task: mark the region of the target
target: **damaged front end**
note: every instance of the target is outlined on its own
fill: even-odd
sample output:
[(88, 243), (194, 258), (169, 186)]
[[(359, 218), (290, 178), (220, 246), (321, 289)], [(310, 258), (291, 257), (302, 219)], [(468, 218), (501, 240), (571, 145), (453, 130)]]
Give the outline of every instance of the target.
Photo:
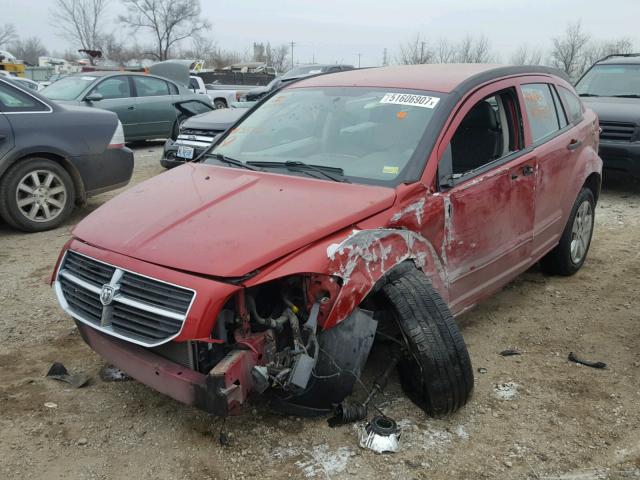
[[(135, 379), (183, 403), (195, 406), (215, 415), (236, 414), (252, 392), (269, 395), (275, 408), (299, 415), (324, 414), (349, 394), (366, 361), (374, 339), (377, 323), (367, 312), (356, 309), (338, 325), (328, 330), (323, 329), (342, 287), (340, 278), (326, 275), (298, 274), (249, 287), (233, 286), (233, 293), (216, 309), (215, 322), (209, 322), (209, 335), (202, 338), (186, 333), (188, 340), (182, 342), (188, 322), (169, 341), (153, 343), (144, 334), (151, 335), (152, 327), (163, 333), (170, 323), (158, 305), (148, 305), (133, 318), (130, 311), (141, 306), (134, 294), (150, 302), (155, 299), (151, 291), (133, 290), (130, 284), (135, 274), (72, 252), (65, 256), (53, 282), (62, 307), (74, 317), (83, 338), (97, 353)], [(104, 275), (103, 282), (112, 274), (112, 280), (99, 288), (88, 272)], [(121, 312), (129, 313), (126, 320)]]

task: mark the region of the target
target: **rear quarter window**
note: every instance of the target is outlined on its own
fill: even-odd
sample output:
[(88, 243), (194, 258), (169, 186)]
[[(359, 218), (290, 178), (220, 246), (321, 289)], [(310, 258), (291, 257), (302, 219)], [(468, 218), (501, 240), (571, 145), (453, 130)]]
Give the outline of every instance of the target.
[(567, 111), (567, 114), (571, 123), (576, 123), (582, 120), (583, 112), (583, 107), (582, 103), (579, 98), (568, 89), (559, 85), (558, 90)]
[(41, 112), (48, 112), (49, 108), (37, 99), (34, 97), (18, 89), (4, 83), (0, 82), (0, 111), (7, 113)]

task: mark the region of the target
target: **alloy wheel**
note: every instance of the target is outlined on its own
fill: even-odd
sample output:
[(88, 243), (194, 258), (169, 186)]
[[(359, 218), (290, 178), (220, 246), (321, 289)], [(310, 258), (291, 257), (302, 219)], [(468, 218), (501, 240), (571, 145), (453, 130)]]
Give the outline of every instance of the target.
[(28, 219), (35, 222), (48, 222), (58, 217), (63, 211), (67, 202), (67, 190), (61, 178), (55, 173), (49, 170), (34, 170), (25, 175), (18, 184), (16, 191), (16, 204), (21, 214)]
[(587, 199), (580, 204), (575, 216), (572, 228), (570, 249), (571, 259), (574, 264), (578, 264), (583, 260), (589, 246), (593, 225), (593, 213), (591, 204)]

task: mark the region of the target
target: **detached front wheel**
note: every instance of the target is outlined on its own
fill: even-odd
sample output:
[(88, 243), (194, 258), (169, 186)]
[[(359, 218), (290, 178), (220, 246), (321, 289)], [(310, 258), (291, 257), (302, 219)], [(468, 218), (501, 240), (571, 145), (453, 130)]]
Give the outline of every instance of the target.
[(397, 322), (407, 347), (398, 369), (403, 388), (409, 397), (430, 415), (438, 416), (453, 413), (466, 404), (472, 394), (474, 379), (470, 358), (462, 336), (446, 304), (421, 271), (417, 270), (410, 270), (383, 287), (382, 291)]
[(13, 227), (28, 232), (36, 232), (48, 230), (56, 227), (68, 218), (74, 207), (75, 191), (72, 179), (65, 169), (57, 163), (48, 159), (40, 158), (31, 158), (20, 161), (9, 170), (0, 181), (0, 215)]

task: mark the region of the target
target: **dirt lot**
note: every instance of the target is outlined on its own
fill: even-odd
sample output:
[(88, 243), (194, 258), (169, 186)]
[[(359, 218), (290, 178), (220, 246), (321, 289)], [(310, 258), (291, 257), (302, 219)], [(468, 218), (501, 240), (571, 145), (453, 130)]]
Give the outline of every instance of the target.
[[(71, 321), (59, 309), (47, 281), (59, 251), (76, 222), (110, 198), (111, 194), (94, 198), (63, 227), (47, 233), (23, 235), (0, 223), (0, 479), (81, 479), (374, 478), (425, 479), (478, 478), (595, 479), (640, 478), (640, 185), (622, 177), (607, 178), (597, 213), (595, 235), (587, 265), (573, 278), (544, 277), (536, 268), (526, 273), (489, 301), (459, 319), (476, 371), (476, 389), (469, 405), (451, 418), (432, 420), (405, 398), (395, 378), (380, 401), (386, 413), (396, 419), (403, 428), (400, 453), (382, 456), (358, 448), (356, 426), (329, 429), (323, 419), (280, 418), (261, 404), (249, 405), (243, 416), (222, 420), (181, 405), (133, 381), (104, 383), (97, 375), (104, 362), (83, 343)], [(89, 386), (77, 390), (44, 377), (52, 361), (62, 361), (70, 370), (87, 372), (93, 377)], [(157, 145), (137, 149), (134, 183), (163, 171), (157, 161), (160, 151)], [(605, 361), (610, 368), (598, 370), (567, 362), (570, 350), (588, 359)], [(368, 378), (385, 359), (375, 353), (367, 370)], [(522, 351), (521, 356), (501, 357), (497, 353), (510, 347)], [(230, 444), (224, 447), (218, 442), (221, 429), (230, 437)]]

